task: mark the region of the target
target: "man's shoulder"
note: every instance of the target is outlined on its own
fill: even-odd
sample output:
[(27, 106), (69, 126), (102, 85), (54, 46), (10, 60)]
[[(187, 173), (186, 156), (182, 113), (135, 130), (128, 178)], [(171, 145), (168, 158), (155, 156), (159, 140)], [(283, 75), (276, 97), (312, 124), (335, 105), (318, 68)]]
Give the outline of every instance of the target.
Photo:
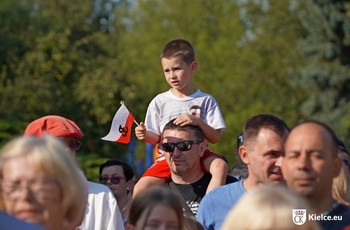
[(343, 216), (343, 218), (349, 221), (349, 225), (350, 223), (350, 208), (347, 206), (343, 204), (339, 204), (335, 211), (331, 214), (334, 216), (338, 215), (339, 216)]
[(88, 199), (89, 203), (95, 202), (99, 203), (100, 202), (102, 206), (103, 201), (104, 202), (108, 202), (110, 205), (116, 203), (116, 200), (113, 194), (109, 188), (107, 186), (100, 184), (88, 181), (88, 185), (89, 189)]
[(109, 188), (106, 186), (102, 184), (97, 183), (89, 181), (88, 182), (89, 193), (109, 193), (111, 192)]
[(237, 179), (233, 177), (235, 180), (234, 182), (226, 184), (222, 186), (220, 186), (216, 188), (209, 192), (206, 196), (221, 196), (224, 194), (232, 194), (238, 192), (236, 191), (241, 191), (243, 186), (242, 184), (242, 180), (238, 181)]
[(323, 219), (319, 221), (320, 225), (322, 229), (342, 229), (346, 226), (350, 225), (350, 210), (348, 206), (341, 204), (337, 205), (339, 206), (329, 215), (333, 218), (333, 220), (329, 220)]
[(238, 181), (239, 180), (235, 177), (231, 175), (227, 175), (226, 179), (226, 183), (224, 184), (228, 184), (233, 183)]

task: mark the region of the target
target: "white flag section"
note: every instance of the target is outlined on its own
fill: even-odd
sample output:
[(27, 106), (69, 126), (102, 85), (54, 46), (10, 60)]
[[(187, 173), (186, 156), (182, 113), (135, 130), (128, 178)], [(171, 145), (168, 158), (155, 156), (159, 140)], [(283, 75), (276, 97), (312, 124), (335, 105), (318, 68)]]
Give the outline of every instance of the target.
[(117, 142), (127, 144), (130, 142), (131, 132), (132, 125), (135, 119), (134, 118), (130, 113), (124, 104), (122, 103), (121, 107), (119, 108), (114, 117), (112, 123), (110, 131), (106, 136), (101, 139), (103, 140)]

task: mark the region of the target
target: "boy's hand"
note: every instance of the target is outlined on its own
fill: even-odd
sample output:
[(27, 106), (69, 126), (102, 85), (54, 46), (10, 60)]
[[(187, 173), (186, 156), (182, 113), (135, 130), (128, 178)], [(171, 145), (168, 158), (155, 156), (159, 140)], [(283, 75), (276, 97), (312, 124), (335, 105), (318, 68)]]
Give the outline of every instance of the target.
[(200, 117), (195, 116), (188, 114), (184, 114), (182, 115), (181, 115), (174, 120), (174, 123), (177, 125), (183, 126), (188, 125), (199, 126), (200, 122), (202, 121)]
[(136, 137), (140, 140), (144, 140), (147, 134), (146, 135), (146, 131), (147, 131), (145, 126), (143, 122), (140, 122), (140, 125), (135, 128), (135, 133)]

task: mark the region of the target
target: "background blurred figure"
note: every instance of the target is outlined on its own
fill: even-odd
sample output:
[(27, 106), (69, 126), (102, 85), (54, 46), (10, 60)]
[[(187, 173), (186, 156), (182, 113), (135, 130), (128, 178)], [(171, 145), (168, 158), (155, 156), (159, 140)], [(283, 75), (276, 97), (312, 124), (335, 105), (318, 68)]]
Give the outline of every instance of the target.
[(349, 151), (346, 145), (342, 140), (338, 139), (338, 156), (340, 157), (347, 168), (350, 173), (350, 166)]
[(68, 230), (79, 225), (82, 219), (88, 198), (84, 194), (84, 182), (80, 174), (80, 170), (78, 166), (65, 149), (64, 145), (54, 137), (45, 136), (41, 138), (31, 137), (21, 137), (13, 140), (3, 147), (0, 153), (1, 196), (0, 202), (7, 213), (27, 222), (39, 224), (49, 230), (63, 229)]
[(204, 226), (194, 217), (192, 216), (185, 216), (184, 226), (184, 230), (205, 230)]
[[(120, 212), (115, 198), (110, 189), (103, 185), (96, 183), (88, 182), (88, 203), (86, 207), (85, 217), (80, 227), (83, 230), (95, 230), (99, 229), (108, 230), (123, 230), (124, 226)], [(82, 139), (83, 134), (79, 127), (72, 121), (60, 116), (49, 115), (38, 119), (30, 123), (25, 130), (25, 135), (34, 135), (39, 137), (44, 134), (48, 134), (59, 138), (66, 143), (67, 148), (66, 150), (74, 157), (76, 152), (80, 147), (82, 143), (77, 139)]]
[(290, 191), (286, 187), (267, 185), (256, 188), (242, 196), (235, 206), (231, 210), (226, 217), (221, 229), (222, 230), (251, 229), (249, 230), (268, 230), (272, 229), (287, 230), (299, 229), (302, 230), (318, 230), (319, 227), (316, 221), (309, 220), (306, 217), (306, 222), (302, 225), (296, 225), (293, 221), (293, 209), (306, 209), (307, 213), (312, 213), (311, 208), (306, 200)]
[(161, 229), (182, 230), (184, 225), (184, 221), (183, 210), (181, 203), (178, 196), (170, 190), (163, 187), (152, 187), (136, 195), (132, 203), (128, 220), (126, 230), (142, 230)]
[(133, 180), (134, 174), (132, 167), (128, 164), (119, 160), (115, 159), (108, 160), (100, 166), (99, 171), (100, 176), (99, 177), (100, 183), (105, 185), (110, 188), (112, 192), (117, 200), (120, 211), (125, 225), (127, 221), (127, 218), (129, 214), (129, 209), (131, 202), (131, 196), (129, 196), (130, 191), (130, 187), (134, 184)]
[(332, 197), (338, 201), (338, 203), (341, 203), (350, 207), (350, 174), (347, 166), (343, 163), (342, 167), (338, 175), (338, 176), (333, 179), (332, 188)]
[(230, 175), (231, 175), (237, 178), (238, 180), (245, 179), (248, 177), (248, 168), (246, 164), (244, 163), (243, 162), (239, 154), (239, 149), (243, 142), (243, 136), (241, 132), (237, 137), (237, 147), (235, 150), (235, 155), (237, 162), (232, 168)]
[(131, 180), (131, 182), (129, 188), (129, 197), (132, 199), (134, 191), (134, 188), (138, 180), (135, 174)]
[(337, 200), (338, 202), (346, 205), (350, 208), (350, 178), (349, 163), (349, 159), (348, 150), (344, 142), (338, 139), (338, 156), (341, 158), (343, 162), (342, 167), (338, 175), (338, 176), (333, 179), (332, 188), (332, 194), (333, 198)]

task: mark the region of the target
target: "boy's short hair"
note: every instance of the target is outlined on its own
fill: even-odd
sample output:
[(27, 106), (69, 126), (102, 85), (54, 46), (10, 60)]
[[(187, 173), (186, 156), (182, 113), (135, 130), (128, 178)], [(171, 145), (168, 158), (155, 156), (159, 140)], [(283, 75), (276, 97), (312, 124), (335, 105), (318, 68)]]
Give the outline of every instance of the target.
[(161, 59), (164, 58), (170, 59), (179, 56), (181, 56), (184, 62), (188, 63), (186, 64), (191, 64), (195, 59), (195, 52), (193, 47), (189, 41), (182, 39), (176, 39), (167, 43), (163, 49), (161, 54), (160, 57)]

